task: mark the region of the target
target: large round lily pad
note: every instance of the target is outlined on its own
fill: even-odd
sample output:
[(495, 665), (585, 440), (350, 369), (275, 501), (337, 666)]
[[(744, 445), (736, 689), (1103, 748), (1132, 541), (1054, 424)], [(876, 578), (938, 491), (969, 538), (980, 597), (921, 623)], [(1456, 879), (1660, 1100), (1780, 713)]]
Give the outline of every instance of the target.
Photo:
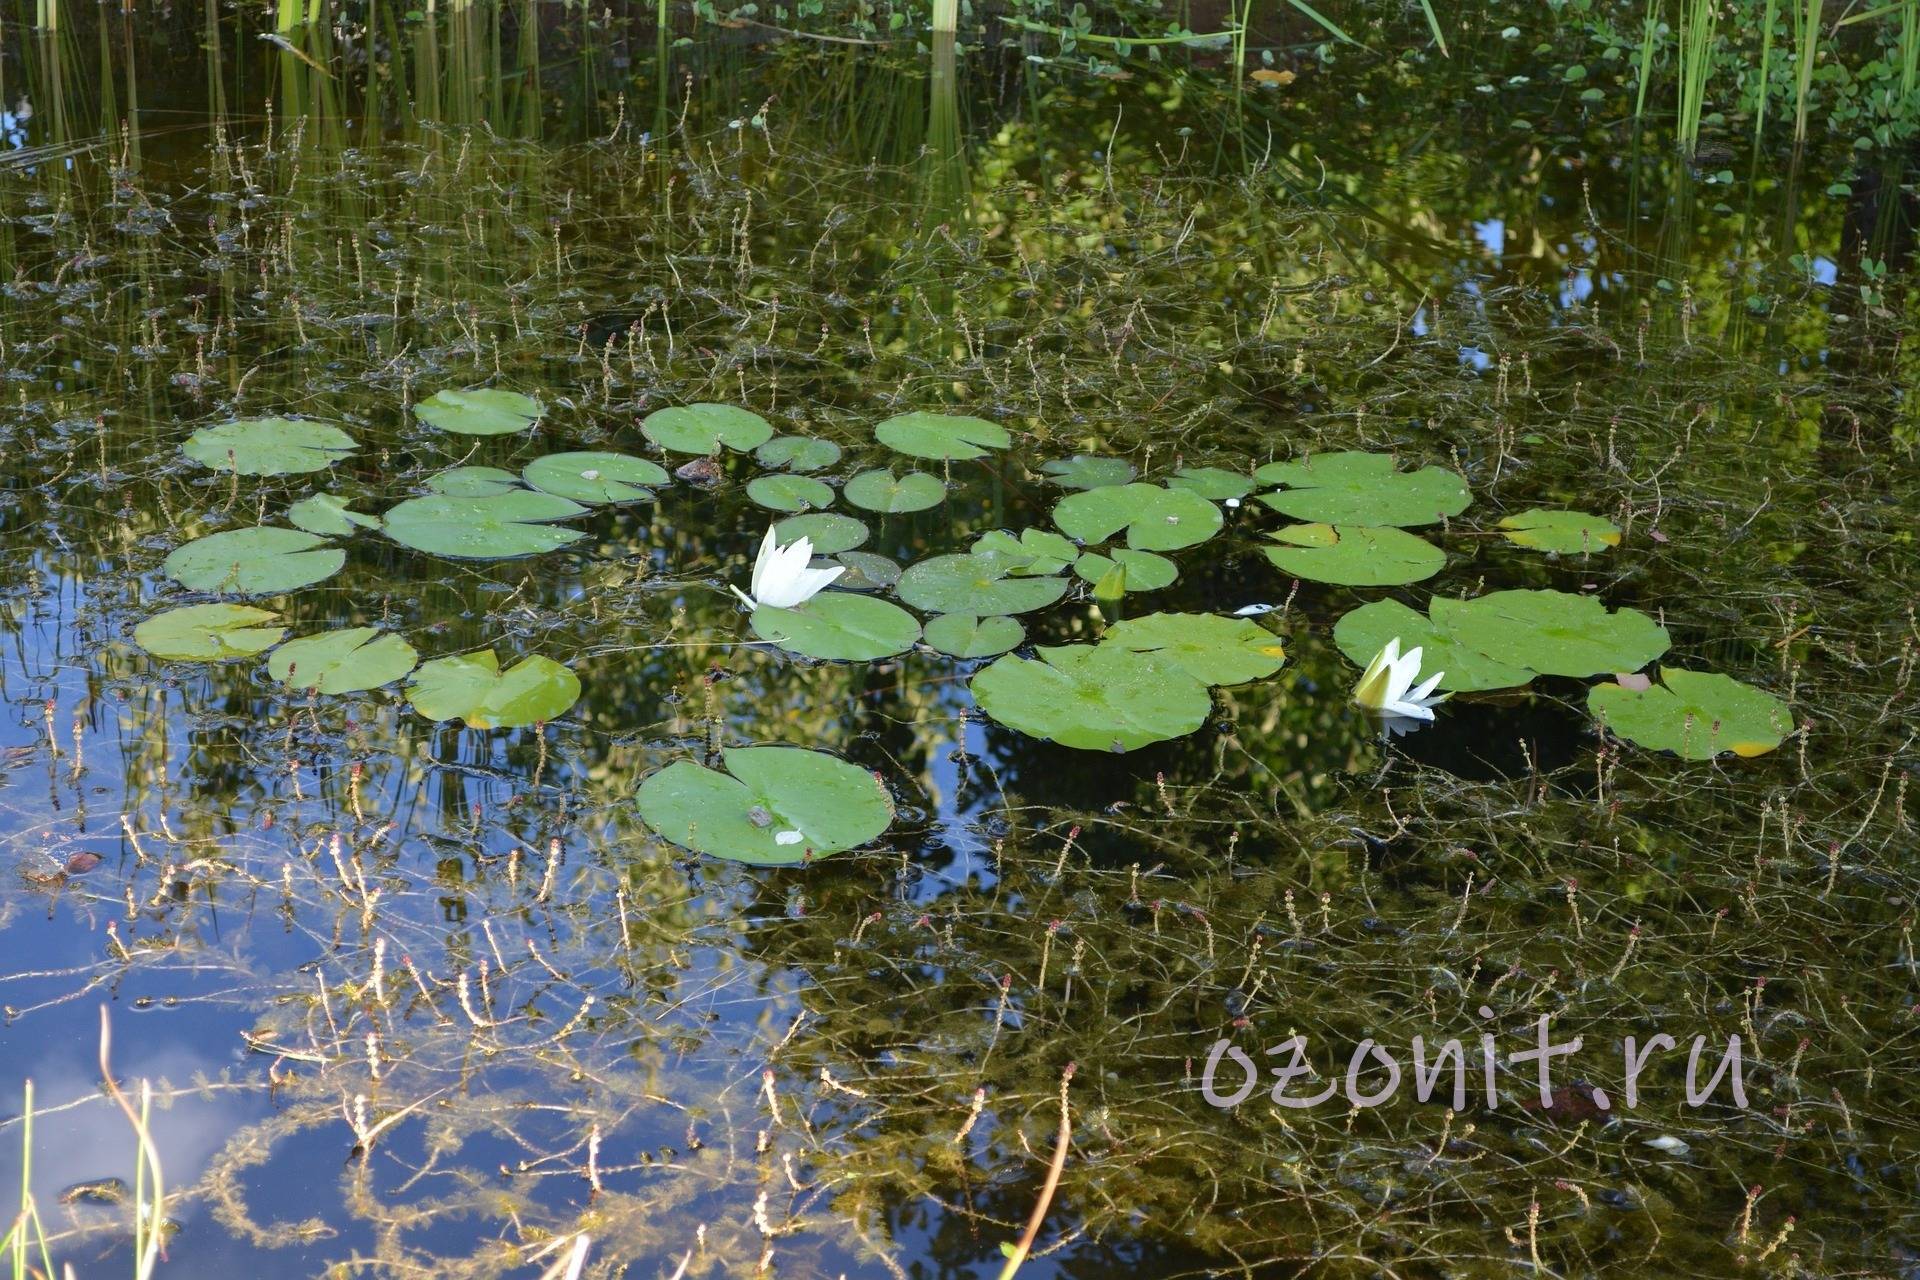
[(715, 403), (694, 403), (655, 410), (643, 420), (641, 430), (647, 438), (669, 452), (704, 455), (712, 454), (722, 447), (736, 451), (751, 451), (773, 438), (773, 428), (762, 416), (741, 407)]
[(1317, 524), (1300, 524), (1281, 529), (1269, 536), (1290, 546), (1264, 548), (1267, 558), (1282, 571), (1312, 581), (1353, 586), (1381, 586), (1405, 584), (1430, 578), (1445, 565), (1445, 553), (1427, 541), (1400, 528)]
[(808, 538), (816, 555), (834, 555), (861, 547), (869, 538), (869, 531), (863, 521), (830, 511), (791, 516), (778, 522), (774, 527), (777, 542), (782, 546), (787, 546), (803, 537)]
[(569, 499), (551, 494), (517, 489), (486, 497), (425, 496), (403, 501), (384, 514), (384, 532), (398, 543), (433, 554), (463, 558), (498, 559), (552, 551), (585, 535), (579, 530), (554, 527), (549, 523), (581, 514), (587, 509)]
[(1429, 604), (1429, 614), (1463, 644), (1499, 662), (1553, 675), (1581, 677), (1603, 673), (1635, 671), (1665, 653), (1671, 643), (1667, 632), (1651, 616), (1627, 607), (1612, 613), (1595, 597), (1551, 590), (1509, 590), (1464, 601), (1436, 598)]
[(900, 453), (913, 457), (947, 460), (966, 460), (984, 457), (989, 450), (1004, 449), (1010, 445), (1012, 439), (1004, 428), (978, 417), (945, 415), (917, 411), (887, 419), (875, 427), (875, 436), (880, 443)]
[(1037, 648), (1037, 661), (1008, 654), (973, 676), (970, 687), (981, 709), (998, 722), (1030, 736), (1085, 750), (1126, 751), (1184, 735), (1202, 726), (1213, 704), (1207, 687), (1169, 657), (1104, 644)]
[(841, 448), (831, 441), (801, 436), (779, 436), (768, 440), (754, 450), (755, 459), (763, 467), (785, 469), (798, 472), (818, 471), (834, 465), (841, 456)]
[(217, 661), (255, 655), (273, 646), (285, 635), (285, 629), (277, 624), (278, 615), (270, 611), (243, 605), (218, 603), (187, 606), (170, 610), (142, 622), (134, 629), (133, 640), (139, 647), (155, 657), (172, 660)]
[(1393, 455), (1358, 452), (1338, 452), (1311, 456), (1296, 462), (1266, 464), (1254, 473), (1258, 482), (1283, 486), (1278, 491), (1258, 495), (1262, 503), (1297, 520), (1342, 525), (1381, 526), (1414, 526), (1435, 523), (1464, 511), (1472, 500), (1465, 482), (1458, 474), (1435, 466), (1408, 472), (1396, 471)]
[(669, 483), (667, 471), (651, 461), (614, 452), (584, 451), (549, 454), (527, 464), (522, 473), (527, 484), (538, 490), (585, 504), (608, 504), (651, 500), (655, 494), (645, 486)]
[(992, 530), (980, 536), (971, 547), (971, 554), (978, 558), (991, 560), (1001, 565), (1013, 576), (1039, 576), (1056, 574), (1079, 558), (1080, 550), (1072, 541), (1053, 531), (1039, 528), (1025, 528), (1017, 536), (1005, 530)]
[(346, 553), (313, 533), (274, 526), (258, 526), (207, 535), (176, 548), (163, 563), (164, 573), (192, 590), (253, 595), (286, 592), (324, 580), (343, 567)]
[(580, 695), (580, 681), (568, 667), (541, 655), (530, 656), (501, 672), (498, 657), (491, 649), (473, 653), (431, 660), (419, 666), (408, 687), (411, 706), (422, 715), (431, 720), (459, 719), (475, 729), (520, 727), (554, 719), (572, 707)]
[(1128, 545), (1137, 550), (1160, 551), (1179, 549), (1205, 541), (1222, 527), (1220, 509), (1193, 492), (1140, 483), (1097, 488), (1070, 495), (1059, 503), (1053, 512), (1056, 525), (1070, 536), (1088, 544), (1103, 542), (1125, 529)]
[(1076, 455), (1070, 458), (1050, 460), (1042, 464), (1041, 471), (1054, 483), (1064, 488), (1082, 490), (1127, 484), (1135, 476), (1136, 470), (1130, 462), (1122, 458), (1088, 455)]
[(928, 612), (986, 615), (1015, 614), (1043, 608), (1058, 601), (1068, 586), (1063, 578), (1043, 576), (1013, 577), (1004, 562), (992, 558), (963, 553), (937, 556), (912, 564), (903, 573), (894, 590), (909, 605)]
[(907, 651), (920, 638), (921, 628), (914, 616), (888, 601), (871, 596), (829, 591), (817, 595), (796, 607), (784, 608), (762, 605), (753, 611), (750, 620), (755, 633), (784, 649), (819, 659), (855, 661), (878, 659)]
[(182, 445), (182, 453), (206, 466), (245, 475), (295, 474), (321, 470), (356, 451), (355, 441), (338, 427), (318, 422), (281, 418), (235, 420), (199, 429)]
[(290, 504), (287, 513), (288, 521), (298, 528), (317, 535), (333, 537), (349, 536), (359, 528), (378, 527), (381, 522), (379, 517), (351, 510), (346, 500), (334, 494), (318, 493)]
[(1203, 614), (1157, 613), (1116, 623), (1103, 635), (1100, 646), (1155, 653), (1175, 664), (1193, 678), (1207, 685), (1234, 685), (1270, 676), (1284, 666), (1285, 654), (1280, 638), (1248, 619)]
[(1674, 751), (1686, 760), (1705, 760), (1727, 751), (1746, 758), (1774, 750), (1794, 729), (1791, 711), (1785, 703), (1770, 693), (1721, 674), (1664, 668), (1658, 683), (1641, 690), (1610, 682), (1589, 689), (1588, 709), (1610, 732), (1649, 749)]
[(878, 512), (898, 514), (920, 511), (938, 505), (946, 495), (946, 486), (938, 477), (918, 472), (897, 476), (890, 471), (874, 470), (855, 476), (846, 483), (843, 492), (848, 502), (858, 507)]
[(942, 614), (928, 620), (925, 626), (925, 642), (938, 652), (964, 659), (989, 657), (1003, 653), (1019, 645), (1024, 638), (1024, 628), (1015, 618), (1000, 615), (983, 617), (959, 614)]
[(1444, 673), (1437, 688), (1458, 693), (1520, 687), (1530, 682), (1536, 673), (1527, 668), (1498, 662), (1457, 640), (1449, 628), (1397, 601), (1384, 600), (1368, 603), (1343, 615), (1334, 627), (1334, 639), (1342, 654), (1364, 669), (1390, 640), (1398, 639), (1402, 653), (1418, 646), (1423, 649), (1422, 671)]
[(885, 789), (871, 773), (827, 753), (788, 747), (733, 748), (723, 752), (724, 773), (682, 759), (651, 775), (639, 787), (636, 798), (641, 818), (663, 838), (696, 852), (755, 865), (785, 865), (816, 859), (864, 844), (882, 835), (893, 819), (893, 805)]
[(1498, 526), (1509, 541), (1521, 546), (1558, 553), (1594, 553), (1618, 545), (1622, 535), (1620, 528), (1607, 518), (1571, 510), (1549, 510), (1535, 508), (1501, 519)]
[(834, 490), (826, 483), (810, 476), (791, 474), (771, 474), (756, 477), (749, 482), (746, 489), (749, 500), (762, 507), (785, 512), (799, 512), (830, 505), (834, 499)]
[(371, 627), (351, 627), (297, 638), (274, 650), (267, 663), (270, 676), (295, 688), (333, 695), (373, 689), (399, 679), (413, 671), (419, 655), (403, 637)]
[(511, 472), (498, 468), (486, 466), (465, 466), (452, 468), (428, 476), (423, 483), (430, 492), (450, 497), (489, 497), (521, 489), (519, 479)]
[(483, 388), (463, 391), (443, 390), (414, 404), (415, 415), (429, 426), (455, 434), (487, 436), (517, 433), (531, 428), (545, 412), (539, 401), (520, 393), (498, 388)]

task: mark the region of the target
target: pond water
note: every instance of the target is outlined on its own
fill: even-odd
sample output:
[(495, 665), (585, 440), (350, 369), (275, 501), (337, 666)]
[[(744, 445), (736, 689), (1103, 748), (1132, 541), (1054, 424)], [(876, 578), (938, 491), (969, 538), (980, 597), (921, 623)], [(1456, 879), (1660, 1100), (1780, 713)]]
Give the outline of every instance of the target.
[[(160, 1275), (540, 1276), (585, 1236), (586, 1276), (995, 1277), (1037, 1207), (1067, 1111), (1064, 1163), (1021, 1275), (1916, 1274), (1914, 1008), (1915, 423), (1903, 171), (1895, 158), (1764, 151), (1715, 173), (1552, 84), (1474, 95), (1448, 67), (1358, 60), (1240, 93), (1216, 62), (1142, 64), (1121, 77), (1018, 51), (728, 37), (670, 44), (623, 20), (529, 35), (477, 8), (403, 23), (408, 59), (333, 63), (227, 31), (85, 22), (0, 55), (10, 154), (0, 159), (0, 438), (5, 450), (0, 760), (2, 1185), (27, 1177), (58, 1262), (89, 1278), (132, 1268), (129, 1203), (136, 1170), (134, 1131), (100, 1086), (100, 1009), (111, 1016), (115, 1078), (147, 1085), (170, 1226)], [(794, 615), (739, 603), (767, 526), (806, 506), (848, 573)], [(1379, 643), (1424, 632), (1456, 672), (1430, 726), (1386, 725), (1348, 697)], [(1305, 1035), (1319, 1106), (1213, 1105), (1202, 1080), (1222, 1038), (1251, 1054)], [(1463, 1107), (1412, 1097), (1412, 1041), (1464, 1040), (1473, 1084)], [(1347, 1100), (1347, 1055), (1370, 1037), (1410, 1075), (1381, 1106)], [(1746, 1093), (1688, 1105), (1687, 1047), (1705, 1037), (1701, 1081), (1739, 1035)], [(1541, 1017), (1581, 1042), (1542, 1108), (1523, 1050)], [(750, 796), (724, 777), (769, 745), (831, 754), (858, 769), (779, 768)], [(372, 627), (405, 646), (288, 660), (270, 644)], [(559, 664), (504, 692), (471, 668), (413, 666), (476, 653)], [(288, 459), (289, 427), (195, 435), (262, 418), (332, 425)], [(1626, 1106), (1621, 1048), (1669, 1034)], [(1475, 1057), (1483, 1031), (1499, 1037), (1496, 1104)], [(1723, 675), (1682, 714), (1681, 671)]]

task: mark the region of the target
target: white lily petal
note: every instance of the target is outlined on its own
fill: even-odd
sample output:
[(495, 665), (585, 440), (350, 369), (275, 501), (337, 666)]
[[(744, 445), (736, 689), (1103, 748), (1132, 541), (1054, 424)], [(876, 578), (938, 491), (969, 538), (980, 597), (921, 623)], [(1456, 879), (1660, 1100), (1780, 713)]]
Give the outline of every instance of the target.
[(1412, 690), (1406, 695), (1404, 700), (1425, 705), (1432, 701), (1438, 700), (1429, 697), (1444, 676), (1444, 672), (1436, 672), (1424, 682)]
[(1402, 701), (1395, 701), (1387, 704), (1384, 709), (1389, 714), (1431, 722), (1435, 717), (1433, 712), (1427, 707), (1420, 704)]
[(804, 838), (802, 833), (796, 830), (788, 830), (777, 833), (774, 838), (777, 845), (786, 846), (800, 843)]

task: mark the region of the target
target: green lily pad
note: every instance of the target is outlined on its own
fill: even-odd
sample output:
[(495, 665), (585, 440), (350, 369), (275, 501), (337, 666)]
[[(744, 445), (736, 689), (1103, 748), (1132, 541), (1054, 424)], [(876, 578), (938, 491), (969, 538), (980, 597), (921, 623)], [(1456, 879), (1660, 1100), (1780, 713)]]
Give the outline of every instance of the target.
[(848, 551), (835, 554), (832, 559), (849, 570), (833, 584), (839, 589), (858, 591), (890, 589), (897, 582), (901, 574), (901, 566), (889, 557), (875, 553), (856, 551)]
[(1234, 685), (1271, 676), (1285, 664), (1285, 652), (1280, 638), (1248, 619), (1222, 617), (1208, 614), (1156, 613), (1115, 623), (1101, 639), (1100, 646), (1155, 653), (1178, 666), (1194, 679), (1209, 685)]
[(1436, 598), (1429, 604), (1429, 614), (1463, 644), (1501, 663), (1554, 675), (1580, 677), (1609, 672), (1633, 672), (1664, 654), (1671, 643), (1668, 634), (1652, 617), (1628, 607), (1612, 613), (1596, 598), (1551, 590), (1509, 590), (1464, 601)]
[(259, 526), (210, 534), (176, 548), (165, 560), (162, 571), (191, 590), (251, 595), (282, 593), (319, 582), (337, 572), (344, 564), (345, 552), (316, 535), (300, 530), (270, 526)]
[(1181, 467), (1164, 482), (1170, 488), (1186, 490), (1211, 501), (1238, 501), (1250, 494), (1255, 486), (1253, 479), (1243, 474), (1217, 467)]
[(544, 656), (530, 655), (503, 672), (492, 649), (432, 660), (420, 665), (408, 687), (410, 704), (423, 716), (434, 721), (461, 719), (472, 728), (483, 729), (520, 727), (554, 719), (572, 707), (580, 695), (580, 680), (565, 666)]
[(557, 495), (518, 489), (488, 497), (427, 496), (404, 500), (386, 513), (384, 532), (395, 541), (414, 549), (445, 556), (484, 559), (504, 558), (548, 552), (584, 536), (580, 530), (552, 527), (550, 522), (582, 514), (587, 508)]
[(763, 605), (752, 611), (750, 622), (756, 634), (784, 649), (818, 659), (852, 661), (872, 660), (905, 652), (920, 638), (921, 626), (911, 614), (888, 601), (876, 597), (828, 590), (790, 609)]
[(800, 472), (818, 471), (834, 465), (842, 455), (839, 445), (827, 440), (798, 436), (777, 436), (758, 446), (754, 451), (756, 461), (763, 467), (780, 468)]
[(247, 475), (297, 474), (321, 470), (356, 451), (355, 440), (339, 428), (325, 423), (285, 418), (265, 418), (233, 421), (199, 429), (180, 447), (187, 456), (211, 468)]
[(666, 471), (651, 461), (613, 452), (588, 451), (555, 453), (529, 462), (521, 473), (527, 484), (538, 490), (584, 504), (596, 505), (652, 500), (654, 493), (644, 486), (666, 484), (670, 479)]
[(518, 478), (511, 472), (499, 468), (483, 466), (468, 466), (447, 469), (425, 478), (424, 485), (431, 493), (453, 497), (490, 497), (519, 490), (521, 486)]
[(925, 626), (925, 643), (939, 652), (962, 659), (992, 657), (1018, 646), (1024, 638), (1024, 628), (1016, 619), (1002, 615), (984, 617), (961, 614), (941, 614), (928, 620)]
[(856, 475), (845, 484), (843, 492), (848, 502), (864, 509), (894, 514), (920, 511), (936, 506), (945, 498), (946, 487), (939, 478), (925, 473), (911, 472), (903, 476), (895, 476), (891, 471), (875, 470)]
[(971, 547), (971, 555), (1000, 563), (1011, 576), (1042, 576), (1056, 574), (1079, 558), (1080, 550), (1072, 541), (1057, 533), (1040, 528), (1026, 528), (1016, 536), (1004, 530), (992, 530), (982, 535)]
[(1407, 584), (1429, 578), (1445, 566), (1444, 552), (1423, 539), (1400, 528), (1317, 524), (1292, 525), (1268, 536), (1293, 545), (1264, 548), (1267, 558), (1282, 571), (1311, 581), (1353, 586), (1381, 586)]
[(746, 490), (748, 498), (759, 506), (779, 511), (796, 512), (830, 505), (834, 499), (834, 490), (824, 482), (809, 476), (790, 474), (774, 474), (755, 477), (749, 482)]
[(810, 538), (815, 555), (830, 556), (852, 550), (864, 544), (869, 536), (869, 529), (860, 520), (836, 513), (822, 512), (792, 516), (778, 522), (774, 527), (777, 542), (784, 547), (803, 537)]
[(1070, 458), (1050, 460), (1042, 464), (1041, 471), (1054, 483), (1064, 488), (1082, 490), (1127, 484), (1137, 473), (1133, 465), (1125, 459), (1090, 455), (1076, 455)]
[(973, 676), (970, 687), (980, 708), (998, 722), (1028, 735), (1084, 750), (1126, 751), (1186, 735), (1201, 727), (1213, 705), (1207, 687), (1167, 656), (1100, 644), (1039, 648), (1037, 661), (1007, 654)]
[(731, 748), (722, 753), (726, 774), (682, 759), (649, 776), (638, 788), (636, 799), (641, 817), (663, 838), (696, 852), (754, 865), (786, 865), (819, 858), (861, 845), (879, 837), (893, 820), (893, 806), (885, 789), (871, 773), (827, 753), (788, 747)]
[(1129, 546), (1137, 550), (1164, 551), (1188, 547), (1209, 539), (1223, 525), (1220, 511), (1211, 503), (1187, 490), (1171, 490), (1143, 482), (1095, 489), (1071, 495), (1060, 502), (1053, 512), (1055, 524), (1070, 536), (1088, 544), (1103, 542), (1125, 529)]
[(1422, 672), (1443, 671), (1438, 689), (1456, 692), (1471, 692), (1520, 687), (1530, 682), (1536, 673), (1527, 668), (1498, 662), (1457, 640), (1449, 628), (1399, 602), (1385, 600), (1368, 603), (1343, 615), (1334, 626), (1335, 643), (1348, 659), (1364, 669), (1389, 640), (1398, 639), (1402, 653), (1419, 646), (1423, 651)]
[(1000, 560), (968, 554), (947, 554), (919, 561), (905, 569), (895, 591), (905, 603), (927, 612), (996, 615), (1020, 613), (1043, 608), (1058, 601), (1068, 586), (1063, 578), (1039, 576), (1014, 577)]
[(1414, 526), (1435, 523), (1464, 511), (1472, 499), (1460, 475), (1434, 466), (1410, 472), (1396, 472), (1393, 455), (1358, 452), (1339, 452), (1312, 456), (1297, 462), (1270, 463), (1255, 471), (1258, 482), (1283, 486), (1279, 491), (1259, 494), (1260, 502), (1296, 520), (1342, 525), (1375, 526)]
[(750, 451), (768, 442), (775, 434), (770, 424), (759, 415), (740, 407), (714, 403), (694, 403), (655, 410), (643, 420), (641, 430), (647, 438), (669, 452), (710, 455), (722, 447), (736, 451)]
[(522, 432), (534, 426), (544, 413), (544, 407), (539, 401), (520, 393), (498, 388), (483, 388), (465, 391), (443, 390), (415, 404), (414, 413), (423, 422), (432, 427), (455, 434), (489, 436)]
[(336, 537), (349, 536), (359, 528), (377, 527), (382, 523), (379, 517), (351, 510), (347, 507), (347, 500), (333, 494), (322, 493), (309, 496), (290, 505), (287, 512), (288, 521), (301, 530), (321, 536)]
[(275, 645), (285, 634), (285, 629), (277, 625), (277, 613), (244, 605), (218, 603), (187, 606), (170, 610), (143, 621), (133, 630), (134, 643), (154, 657), (172, 660), (216, 661), (255, 655)]
[(279, 647), (269, 656), (268, 672), (275, 679), (299, 689), (331, 695), (370, 690), (402, 678), (414, 669), (419, 655), (403, 637), (371, 627), (354, 627), (299, 637)]
[(875, 436), (880, 443), (900, 453), (913, 457), (947, 460), (966, 460), (984, 457), (991, 450), (1007, 448), (1012, 442), (1008, 432), (996, 424), (977, 417), (945, 415), (917, 411), (887, 419), (875, 427)]
[(1498, 526), (1509, 541), (1521, 546), (1558, 553), (1595, 553), (1618, 545), (1623, 532), (1614, 523), (1603, 517), (1571, 510), (1548, 510), (1535, 508), (1501, 519)]
[(1705, 760), (1727, 751), (1747, 758), (1775, 750), (1794, 729), (1791, 711), (1784, 702), (1769, 693), (1722, 674), (1664, 668), (1659, 683), (1644, 689), (1627, 688), (1617, 683), (1602, 683), (1589, 689), (1588, 709), (1608, 731), (1649, 749), (1672, 751), (1689, 760)]
[(1154, 553), (1117, 548), (1105, 554), (1089, 552), (1078, 557), (1074, 565), (1076, 575), (1095, 586), (1097, 598), (1106, 599), (1127, 593), (1158, 590), (1172, 584), (1178, 576), (1178, 569), (1174, 562)]

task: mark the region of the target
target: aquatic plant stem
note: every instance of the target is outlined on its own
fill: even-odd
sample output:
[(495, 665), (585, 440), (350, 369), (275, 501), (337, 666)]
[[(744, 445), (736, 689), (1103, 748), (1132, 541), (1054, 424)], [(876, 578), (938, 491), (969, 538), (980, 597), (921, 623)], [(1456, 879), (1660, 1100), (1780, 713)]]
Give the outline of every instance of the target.
[[(110, 1064), (111, 1035), (109, 1013), (103, 1004), (100, 1012), (99, 1060), (104, 1088), (134, 1128), (137, 1140), (134, 1206), (135, 1280), (148, 1280), (158, 1263), (160, 1247), (164, 1236), (164, 1192), (161, 1165), (148, 1122), (151, 1094), (143, 1083), (141, 1107), (137, 1112), (115, 1079)], [(150, 1205), (148, 1195), (149, 1183), (151, 1188)]]
[(1077, 1065), (1069, 1062), (1062, 1075), (1060, 1095), (1060, 1126), (1054, 1155), (1034, 1209), (1021, 1238), (1009, 1254), (998, 1280), (1011, 1280), (1029, 1255), (1056, 1192), (1070, 1146), (1071, 1134), (1070, 1113), (1068, 1105), (1068, 1089)]

